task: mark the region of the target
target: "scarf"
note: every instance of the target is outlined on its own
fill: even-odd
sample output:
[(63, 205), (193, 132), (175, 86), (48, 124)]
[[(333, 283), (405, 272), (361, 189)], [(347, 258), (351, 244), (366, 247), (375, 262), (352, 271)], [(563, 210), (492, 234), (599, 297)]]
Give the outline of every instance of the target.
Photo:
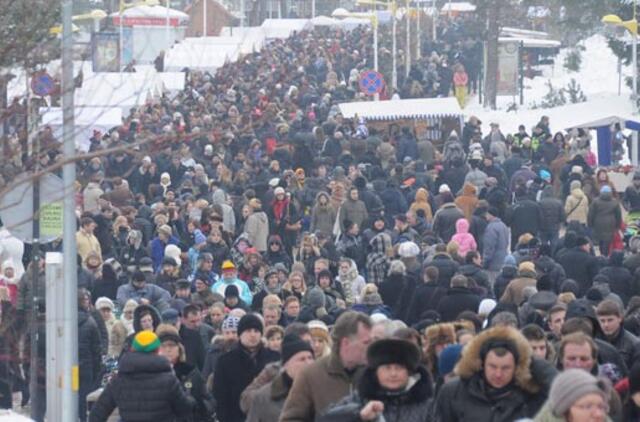
[(284, 217), (284, 216), (289, 204), (289, 200), (287, 199), (283, 199), (285, 200), (276, 200), (274, 201), (272, 206), (273, 208), (274, 216), (277, 222), (280, 222)]

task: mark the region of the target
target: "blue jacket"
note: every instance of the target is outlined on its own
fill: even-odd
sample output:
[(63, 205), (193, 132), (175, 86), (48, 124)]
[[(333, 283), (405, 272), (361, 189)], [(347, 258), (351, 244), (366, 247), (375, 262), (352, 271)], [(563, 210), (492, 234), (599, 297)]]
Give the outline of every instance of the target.
[(499, 271), (503, 265), (505, 259), (508, 254), (508, 250), (510, 235), (509, 229), (499, 218), (495, 218), (493, 221), (489, 222), (485, 230), (483, 238), (483, 260), (484, 268), (493, 271)]
[(170, 244), (178, 245), (179, 241), (175, 236), (172, 236), (167, 243), (164, 243), (159, 237), (155, 237), (151, 242), (151, 256), (153, 263), (153, 268), (155, 273), (157, 273), (161, 270), (165, 247)]

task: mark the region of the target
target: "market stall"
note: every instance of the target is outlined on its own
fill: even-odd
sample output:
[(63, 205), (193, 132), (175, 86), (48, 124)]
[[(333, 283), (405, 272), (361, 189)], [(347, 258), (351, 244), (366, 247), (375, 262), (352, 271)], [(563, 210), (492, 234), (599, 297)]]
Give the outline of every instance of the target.
[(444, 141), (454, 130), (460, 135), (463, 123), (463, 112), (455, 98), (447, 98), (410, 99), (402, 100), (353, 102), (339, 104), (340, 111), (344, 118), (351, 119), (357, 119), (362, 118), (367, 122), (367, 126), (384, 131), (392, 130), (393, 126), (411, 126), (419, 138), (426, 138), (438, 144)]

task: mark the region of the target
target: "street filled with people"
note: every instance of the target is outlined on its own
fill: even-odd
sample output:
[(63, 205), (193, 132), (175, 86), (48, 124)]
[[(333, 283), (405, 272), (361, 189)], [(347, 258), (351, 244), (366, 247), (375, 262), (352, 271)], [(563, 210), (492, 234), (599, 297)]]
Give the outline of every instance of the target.
[[(371, 30), (361, 27), (350, 32), (322, 29), (298, 33), (212, 72), (187, 71), (187, 88), (175, 96), (149, 100), (108, 133), (93, 132), (88, 158), (78, 159), (76, 184), (78, 292), (79, 412), (82, 421), (292, 422), (297, 421), (640, 421), (640, 235), (640, 171), (625, 188), (614, 184), (607, 168), (597, 167), (589, 131), (554, 129), (554, 121), (542, 113), (535, 127), (521, 126), (517, 133), (503, 133), (499, 125), (471, 116), (458, 130), (437, 131), (443, 138), (432, 138), (408, 124), (381, 128), (362, 118), (344, 119), (337, 104), (365, 99), (358, 86), (358, 73), (372, 66)], [(37, 422), (46, 420), (45, 259), (33, 261), (29, 251), (15, 260), (16, 240), (0, 223), (0, 318), (0, 407), (34, 405)], [(477, 89), (480, 59), (472, 34), (464, 34), (442, 51), (425, 43), (425, 58), (389, 97), (456, 96), (461, 103)], [(41, 148), (38, 157), (29, 157), (18, 143), (10, 143), (0, 172), (6, 182), (27, 169), (55, 167), (61, 158), (61, 141), (46, 127), (38, 134)], [(36, 387), (29, 389), (32, 353), (37, 355)], [(40, 292), (37, 314), (32, 315), (32, 286)], [(41, 246), (41, 252), (62, 250), (59, 240)], [(37, 350), (30, 350), (32, 333), (37, 333)]]

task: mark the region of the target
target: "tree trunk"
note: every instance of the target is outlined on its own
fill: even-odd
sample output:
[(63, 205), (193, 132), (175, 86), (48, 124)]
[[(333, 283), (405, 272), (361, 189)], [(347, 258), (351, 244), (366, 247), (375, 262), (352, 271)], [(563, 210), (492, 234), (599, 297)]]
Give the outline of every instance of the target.
[(489, 107), (494, 111), (496, 108), (497, 89), (498, 79), (498, 51), (499, 23), (501, 0), (490, 0), (487, 11), (487, 44), (485, 86), (484, 106)]

